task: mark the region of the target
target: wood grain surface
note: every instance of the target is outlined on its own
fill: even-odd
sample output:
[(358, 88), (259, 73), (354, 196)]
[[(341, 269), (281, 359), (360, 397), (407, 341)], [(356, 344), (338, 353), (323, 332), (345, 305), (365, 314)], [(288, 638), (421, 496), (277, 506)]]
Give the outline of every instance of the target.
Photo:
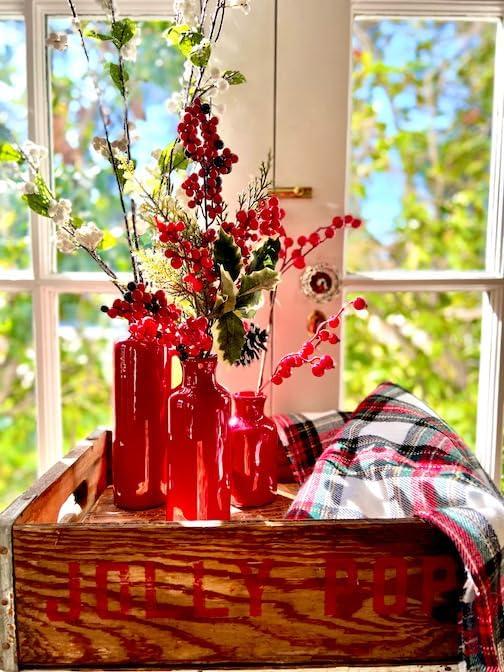
[(63, 666), (283, 663), (380, 664), (456, 660), (458, 643), (456, 623), (457, 594), (462, 584), (462, 572), (451, 544), (440, 533), (419, 521), (280, 521), (242, 520), (220, 524), (115, 523), (60, 525), (21, 525), (14, 528), (14, 546), (19, 652), (21, 666)]

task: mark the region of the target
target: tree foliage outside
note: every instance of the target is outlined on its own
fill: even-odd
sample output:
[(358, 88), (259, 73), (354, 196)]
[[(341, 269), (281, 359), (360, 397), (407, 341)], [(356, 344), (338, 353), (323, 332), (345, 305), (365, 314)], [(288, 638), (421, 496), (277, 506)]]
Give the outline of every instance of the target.
[[(485, 235), (488, 203), (495, 38), (495, 23), (421, 20), (374, 20), (355, 23), (354, 48), (352, 139), (352, 207), (363, 215), (367, 226), (349, 236), (347, 243), (347, 269), (354, 272), (383, 269), (424, 270), (472, 270), (484, 268)], [(355, 319), (346, 324), (345, 359), (346, 402), (351, 408), (383, 380), (396, 381), (420, 396), (460, 434), (472, 449), (475, 444), (479, 355), (481, 327), (481, 293), (388, 292), (368, 294), (370, 321)]]
[[(353, 210), (362, 212), (368, 226), (348, 239), (347, 264), (350, 271), (390, 268), (414, 269), (478, 269), (483, 267), (488, 189), (495, 25), (487, 23), (380, 20), (355, 24), (352, 180)], [(475, 435), (481, 296), (477, 293), (397, 293), (369, 294), (370, 321), (354, 318), (346, 323), (346, 406), (351, 409), (378, 383), (390, 378), (421, 396), (473, 446)], [(70, 36), (68, 53), (51, 53), (54, 154), (54, 177), (61, 192), (70, 194), (76, 210), (108, 229), (108, 259), (119, 271), (128, 268), (126, 247), (112, 247), (121, 230), (112, 173), (89, 148), (98, 129), (96, 105), (75, 36)], [(31, 297), (24, 293), (1, 293), (0, 304), (0, 509), (31, 482), (36, 472), (35, 441), (34, 364)], [(110, 423), (112, 342), (118, 336), (96, 308), (110, 297), (65, 294), (60, 297), (60, 332), (64, 438), (66, 451), (97, 425)], [(160, 37), (164, 22), (144, 21), (135, 76), (139, 82), (133, 94), (135, 119), (142, 138), (135, 149), (141, 162), (145, 147), (159, 145), (159, 134), (171, 139), (176, 119), (168, 119), (164, 105), (181, 72), (181, 59)], [(26, 138), (26, 113), (23, 22), (3, 19), (0, 23), (0, 135), (7, 140), (9, 128), (20, 142)], [(28, 218), (24, 203), (0, 188), (0, 268), (29, 268)], [(61, 271), (93, 271), (84, 256), (59, 256), (58, 267)], [(67, 20), (53, 19), (48, 29), (58, 31), (69, 28)], [(0, 186), (8, 177), (4, 163), (0, 165)], [(113, 109), (115, 92), (111, 91), (107, 100)], [(92, 62), (101, 57), (93, 47)]]

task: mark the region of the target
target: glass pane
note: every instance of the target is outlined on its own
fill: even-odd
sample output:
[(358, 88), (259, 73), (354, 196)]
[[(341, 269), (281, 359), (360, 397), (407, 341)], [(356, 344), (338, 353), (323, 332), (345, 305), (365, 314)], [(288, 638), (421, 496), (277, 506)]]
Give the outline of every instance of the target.
[(410, 270), (435, 269), (471, 270), (483, 268), (489, 188), (492, 103), (496, 23), (476, 21), (391, 20), (360, 20), (354, 23), (354, 38), (351, 195), (353, 209), (364, 218), (367, 226), (348, 237), (347, 257), (348, 271), (400, 268)]
[(452, 427), (471, 448), (475, 447), (481, 320), (481, 294), (456, 292), (438, 293), (395, 292), (380, 294), (367, 293), (369, 312), (367, 316), (360, 315), (349, 316), (345, 323), (345, 367), (344, 376), (346, 393), (345, 408), (352, 409), (381, 382), (390, 381), (401, 385), (422, 399)]
[(29, 486), (36, 476), (36, 443), (35, 434), (36, 428), (34, 391), (35, 367), (32, 333), (32, 306), (31, 297), (24, 293), (13, 294), (0, 292), (0, 511)]
[(113, 416), (112, 407), (113, 342), (125, 333), (119, 320), (114, 321), (99, 311), (100, 305), (112, 303), (114, 297), (91, 294), (88, 295), (61, 295), (60, 300), (60, 339), (63, 428), (64, 449), (66, 453), (101, 424), (110, 426)]
[[(2, 19), (0, 23), (0, 143), (5, 142), (22, 144), (27, 138), (26, 66), (24, 21), (16, 19)], [(29, 225), (28, 210), (21, 200), (17, 181), (13, 180), (13, 163), (0, 163), (0, 270), (23, 269), (28, 268), (30, 263), (29, 246)]]
[[(93, 137), (104, 135), (95, 99), (93, 86), (78, 35), (71, 31), (69, 19), (51, 18), (48, 27), (49, 32), (69, 32), (69, 47), (64, 53), (51, 49), (50, 56), (55, 174), (55, 182), (58, 192), (72, 200), (74, 212), (88, 221), (93, 221), (110, 232), (103, 255), (115, 270), (129, 270), (129, 259), (123, 231), (121, 210), (115, 180), (109, 163), (91, 148)], [(130, 77), (131, 121), (135, 124), (133, 154), (140, 171), (152, 160), (151, 153), (155, 148), (164, 148), (175, 136), (178, 118), (167, 111), (166, 104), (173, 91), (179, 88), (178, 80), (183, 70), (183, 57), (168, 45), (162, 34), (167, 25), (166, 21), (156, 20), (140, 21), (141, 38), (136, 62), (127, 64)], [(112, 141), (123, 137), (120, 95), (111, 84), (103, 68), (104, 59), (112, 57), (110, 43), (88, 40), (92, 71), (98, 73), (106, 104), (110, 114), (109, 130)], [(83, 255), (59, 255), (59, 269), (66, 271), (98, 270), (94, 262)], [(106, 26), (94, 21), (92, 26), (100, 32), (106, 32)], [(116, 238), (121, 238), (121, 244), (114, 245)]]

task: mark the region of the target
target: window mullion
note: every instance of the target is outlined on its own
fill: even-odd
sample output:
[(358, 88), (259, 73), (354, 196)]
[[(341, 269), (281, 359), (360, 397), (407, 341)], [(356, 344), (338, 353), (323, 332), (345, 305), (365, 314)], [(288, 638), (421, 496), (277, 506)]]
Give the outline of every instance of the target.
[[(35, 285), (33, 293), (33, 316), (36, 362), (37, 445), (39, 471), (44, 471), (62, 455), (60, 363), (58, 333), (58, 294), (40, 282), (40, 278), (47, 277), (54, 269), (54, 248), (52, 242), (52, 229), (50, 221), (32, 212), (30, 218), (32, 262)], [(45, 13), (33, 3), (26, 3), (27, 74), (28, 120), (30, 140), (50, 148), (50, 127), (48, 97), (48, 79), (45, 43)], [(49, 161), (44, 167), (45, 177), (50, 182)]]

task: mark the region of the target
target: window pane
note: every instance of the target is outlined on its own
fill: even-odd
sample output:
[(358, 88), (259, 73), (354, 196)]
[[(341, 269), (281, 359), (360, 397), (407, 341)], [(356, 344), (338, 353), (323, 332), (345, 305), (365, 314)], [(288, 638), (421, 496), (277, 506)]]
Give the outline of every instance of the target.
[(119, 319), (114, 321), (99, 311), (101, 304), (110, 304), (114, 297), (90, 294), (88, 295), (61, 295), (60, 300), (60, 339), (64, 450), (66, 452), (100, 425), (110, 425), (113, 416), (112, 407), (113, 343), (124, 333), (124, 326)]
[(402, 268), (410, 270), (433, 269), (471, 270), (483, 268), (489, 188), (492, 103), (496, 23), (475, 21), (391, 20), (359, 20), (354, 23), (354, 44), (351, 195), (354, 209), (366, 220), (366, 227), (348, 237), (347, 262), (350, 271)]
[[(77, 33), (71, 32), (69, 19), (53, 18), (49, 22), (48, 31), (65, 31), (69, 33), (69, 46), (65, 52), (51, 51), (50, 57), (55, 173), (55, 183), (58, 190), (72, 201), (74, 211), (87, 221), (91, 220), (110, 231), (105, 244), (104, 256), (115, 270), (129, 270), (128, 252), (123, 234), (121, 209), (114, 177), (109, 163), (91, 147), (93, 137), (104, 135), (95, 99), (93, 86)], [(152, 160), (151, 153), (155, 148), (163, 148), (175, 137), (177, 117), (166, 110), (166, 103), (173, 91), (179, 88), (178, 80), (182, 73), (183, 61), (181, 55), (168, 45), (162, 34), (167, 25), (165, 20), (140, 21), (141, 40), (136, 63), (126, 63), (130, 76), (132, 122), (137, 126), (133, 134), (138, 137), (133, 146), (133, 156), (140, 170)], [(92, 70), (98, 74), (106, 105), (110, 115), (110, 130), (111, 141), (123, 137), (120, 95), (111, 84), (103, 68), (104, 58), (116, 58), (109, 43), (88, 41)], [(67, 271), (98, 270), (93, 262), (84, 255), (59, 255), (59, 269)], [(100, 32), (106, 32), (106, 26), (93, 21), (93, 26)], [(118, 237), (122, 240), (121, 244), (111, 247)]]
[[(24, 21), (15, 19), (0, 20), (0, 142), (23, 143), (27, 138), (26, 64), (25, 49), (25, 30)], [(28, 267), (30, 262), (29, 251), (29, 221), (27, 208), (21, 201), (19, 189), (13, 177), (13, 163), (0, 163), (0, 270), (22, 269)]]
[(26, 293), (13, 294), (0, 292), (0, 511), (30, 485), (36, 475), (35, 418), (34, 380), (35, 370), (32, 331), (32, 306), (31, 297)]
[(395, 292), (380, 294), (368, 293), (369, 313), (365, 320), (360, 313), (347, 319), (345, 323), (345, 369), (344, 376), (346, 392), (345, 408), (352, 409), (381, 382), (390, 381), (401, 385), (421, 398), (452, 427), (473, 450), (475, 446), (481, 319), (481, 294), (456, 292), (438, 293)]

